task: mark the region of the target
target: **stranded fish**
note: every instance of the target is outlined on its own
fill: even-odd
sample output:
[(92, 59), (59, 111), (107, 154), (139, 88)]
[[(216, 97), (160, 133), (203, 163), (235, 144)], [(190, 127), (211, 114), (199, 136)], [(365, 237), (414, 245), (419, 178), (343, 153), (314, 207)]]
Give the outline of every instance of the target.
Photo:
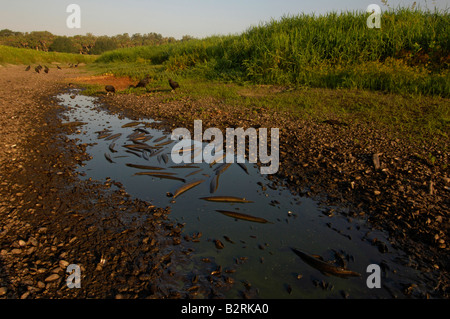
[(245, 198), (242, 198), (230, 196), (215, 196), (211, 197), (206, 197), (200, 198), (200, 199), (208, 201), (218, 202), (222, 202), (241, 203), (253, 203), (253, 201), (246, 200)]
[(315, 268), (324, 274), (328, 275), (332, 275), (340, 277), (357, 277), (361, 276), (359, 273), (340, 267), (335, 266), (328, 263), (317, 258), (300, 251), (294, 248), (290, 249), (297, 255), (306, 263)]
[(122, 134), (123, 133), (118, 133), (113, 135), (112, 135), (106, 138), (105, 140), (112, 140), (117, 138), (121, 136)]
[(135, 175), (146, 175), (150, 176), (157, 175), (168, 175), (166, 176), (176, 175), (175, 173), (167, 172), (139, 172), (134, 174)]
[(126, 124), (125, 124), (120, 127), (124, 128), (136, 126), (142, 123), (140, 122), (131, 122)]
[(105, 153), (104, 155), (107, 160), (111, 163), (115, 163), (114, 162), (108, 153)]
[(118, 152), (113, 148), (115, 147), (115, 143), (111, 143), (109, 146), (109, 150), (113, 153)]
[(248, 221), (262, 223), (271, 223), (265, 219), (258, 217), (253, 216), (241, 213), (234, 212), (221, 210), (216, 210), (216, 211), (225, 215), (231, 217)]
[(174, 199), (178, 196), (190, 189), (204, 182), (206, 180), (199, 180), (187, 184), (183, 186), (176, 190), (173, 196), (173, 200)]
[(143, 165), (139, 165), (135, 164), (127, 163), (126, 166), (139, 169), (157, 170), (164, 170), (164, 168), (152, 166)]

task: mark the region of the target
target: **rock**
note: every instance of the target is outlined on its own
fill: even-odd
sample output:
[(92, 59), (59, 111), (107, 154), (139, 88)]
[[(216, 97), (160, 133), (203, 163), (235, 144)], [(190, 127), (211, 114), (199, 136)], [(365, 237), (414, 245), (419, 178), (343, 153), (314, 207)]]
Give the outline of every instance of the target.
[(2, 296), (6, 295), (7, 291), (7, 288), (5, 287), (0, 287), (0, 296)]
[(45, 279), (45, 282), (51, 282), (55, 281), (61, 277), (59, 275), (55, 273), (56, 274), (53, 274), (49, 276)]

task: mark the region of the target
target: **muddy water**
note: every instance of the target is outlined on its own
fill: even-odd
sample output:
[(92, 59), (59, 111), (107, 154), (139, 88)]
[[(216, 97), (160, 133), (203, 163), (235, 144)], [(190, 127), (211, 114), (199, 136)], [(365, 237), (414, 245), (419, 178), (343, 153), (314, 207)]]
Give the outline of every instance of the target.
[[(252, 164), (246, 163), (248, 174), (237, 164), (233, 164), (220, 175), (217, 190), (211, 194), (211, 180), (216, 177), (216, 169), (220, 164), (212, 166), (206, 163), (194, 164), (192, 168), (169, 168), (178, 165), (171, 161), (170, 153), (176, 142), (146, 151), (127, 152), (125, 145), (134, 144), (127, 135), (141, 133), (141, 139), (151, 136), (145, 143), (153, 147), (170, 139), (170, 132), (164, 132), (153, 128), (151, 119), (141, 119), (138, 126), (121, 127), (133, 121), (110, 114), (97, 103), (95, 98), (83, 96), (74, 90), (57, 96), (61, 105), (68, 107), (63, 117), (66, 122), (80, 121), (86, 123), (79, 127), (79, 131), (70, 137), (91, 145), (88, 150), (92, 158), (77, 169), (82, 177), (102, 181), (108, 178), (122, 183), (129, 194), (160, 207), (171, 207), (170, 219), (185, 224), (183, 234), (191, 237), (198, 232), (203, 236), (191, 243), (195, 251), (192, 258), (194, 268), (206, 258), (223, 267), (221, 271), (232, 270), (229, 275), (236, 282), (226, 297), (241, 298), (245, 294), (250, 297), (271, 298), (381, 298), (403, 297), (403, 287), (414, 283), (420, 288), (425, 280), (419, 272), (403, 265), (408, 262), (408, 257), (402, 252), (395, 249), (387, 240), (387, 235), (380, 231), (373, 231), (366, 226), (364, 220), (350, 219), (339, 214), (337, 207), (325, 207), (314, 201), (291, 193), (288, 189), (260, 174), (258, 167)], [(309, 254), (319, 255), (326, 261), (334, 261), (333, 265), (342, 265), (343, 259), (348, 269), (360, 273), (360, 277), (342, 278), (321, 273), (292, 252), (291, 246)], [(169, 173), (188, 182), (199, 180), (205, 181), (174, 199), (168, 195), (183, 185), (184, 181), (134, 174), (147, 171)], [(368, 289), (366, 282), (369, 274), (365, 271), (370, 264), (381, 265), (381, 289)], [(232, 196), (246, 198), (254, 203), (225, 203), (209, 202), (199, 198), (210, 196)], [(259, 223), (233, 218), (216, 211), (223, 210), (246, 214), (266, 219), (269, 223)], [(158, 171), (134, 168), (125, 164), (149, 165), (164, 168)], [(120, 137), (108, 140), (107, 134), (113, 135), (120, 133)], [(384, 244), (378, 245), (372, 244), (375, 238)], [(115, 144), (113, 153), (110, 148), (111, 142)], [(156, 141), (165, 136), (164, 140)]]

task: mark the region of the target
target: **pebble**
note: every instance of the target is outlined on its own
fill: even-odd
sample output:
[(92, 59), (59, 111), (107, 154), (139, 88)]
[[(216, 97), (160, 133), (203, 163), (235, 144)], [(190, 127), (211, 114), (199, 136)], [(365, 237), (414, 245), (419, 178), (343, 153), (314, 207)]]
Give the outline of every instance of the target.
[(45, 279), (45, 282), (51, 282), (56, 280), (60, 278), (60, 276), (59, 275), (55, 273), (56, 274), (53, 274), (49, 276)]

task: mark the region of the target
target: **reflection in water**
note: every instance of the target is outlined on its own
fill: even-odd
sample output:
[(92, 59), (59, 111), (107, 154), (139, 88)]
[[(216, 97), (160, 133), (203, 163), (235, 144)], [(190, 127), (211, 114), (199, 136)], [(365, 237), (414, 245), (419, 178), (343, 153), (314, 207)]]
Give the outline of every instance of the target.
[[(77, 95), (76, 91), (58, 95), (60, 104), (67, 107), (64, 117), (68, 122), (80, 121), (85, 123), (72, 138), (78, 138), (80, 143), (92, 144), (87, 150), (93, 158), (78, 169), (83, 177), (102, 181), (108, 178), (122, 183), (129, 194), (158, 206), (171, 208), (170, 218), (185, 225), (183, 232), (187, 238), (200, 238), (192, 242), (194, 250), (193, 263), (202, 263), (206, 258), (222, 266), (235, 280), (234, 288), (229, 292), (227, 298), (241, 298), (243, 292), (256, 292), (259, 298), (343, 298), (402, 297), (402, 284), (419, 283), (424, 281), (421, 274), (394, 261), (406, 259), (405, 255), (390, 245), (385, 234), (380, 231), (373, 231), (365, 226), (364, 220), (351, 219), (339, 214), (333, 216), (325, 214), (331, 207), (321, 207), (317, 202), (293, 194), (273, 178), (261, 175), (257, 166), (252, 164), (211, 165), (206, 163), (185, 164), (172, 162), (170, 154), (176, 142), (170, 139), (170, 133), (153, 128), (153, 120), (131, 121), (111, 114), (95, 105), (96, 98)], [(382, 269), (382, 289), (369, 289), (366, 284), (368, 274), (366, 270), (369, 264), (379, 264)], [(359, 273), (361, 277), (336, 276), (319, 269), (328, 266), (336, 272), (341, 269)], [(187, 156), (198, 155), (199, 145), (192, 144)], [(375, 239), (386, 244), (387, 253), (371, 243)], [(308, 256), (307, 262), (294, 253), (292, 247)]]

